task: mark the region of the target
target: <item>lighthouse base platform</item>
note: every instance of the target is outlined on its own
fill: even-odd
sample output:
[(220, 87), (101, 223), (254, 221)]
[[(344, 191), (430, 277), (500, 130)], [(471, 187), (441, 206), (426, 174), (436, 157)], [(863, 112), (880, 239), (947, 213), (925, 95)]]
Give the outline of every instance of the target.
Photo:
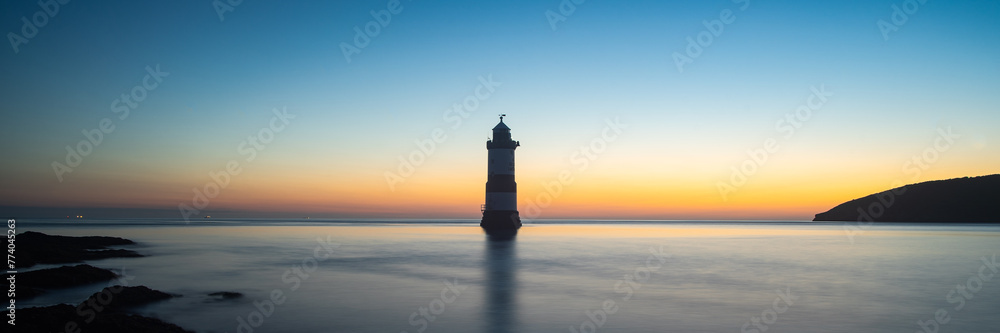
[(485, 229), (519, 229), (522, 225), (518, 212), (511, 210), (488, 210), (483, 212), (483, 217), (480, 226)]

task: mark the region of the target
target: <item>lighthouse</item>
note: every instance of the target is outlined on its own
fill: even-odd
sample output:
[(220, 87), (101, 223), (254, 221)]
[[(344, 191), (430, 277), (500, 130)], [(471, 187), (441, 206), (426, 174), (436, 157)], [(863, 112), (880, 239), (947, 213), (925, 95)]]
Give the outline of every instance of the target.
[(501, 114), (499, 123), (492, 129), (493, 133), (492, 140), (487, 140), (488, 160), (488, 172), (485, 201), (481, 208), (483, 215), (481, 226), (485, 229), (518, 229), (522, 226), (517, 209), (517, 196), (516, 192), (514, 152), (520, 142), (512, 140), (510, 130), (502, 121), (505, 114)]

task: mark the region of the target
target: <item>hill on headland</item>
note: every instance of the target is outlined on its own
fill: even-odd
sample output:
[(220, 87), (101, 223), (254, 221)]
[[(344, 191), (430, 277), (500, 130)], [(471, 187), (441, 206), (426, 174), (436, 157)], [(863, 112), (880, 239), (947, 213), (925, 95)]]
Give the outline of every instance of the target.
[(983, 176), (958, 178), (945, 180), (930, 181), (908, 185), (845, 202), (825, 212), (817, 214), (813, 221), (935, 222), (978, 223), (1000, 223), (1000, 174)]

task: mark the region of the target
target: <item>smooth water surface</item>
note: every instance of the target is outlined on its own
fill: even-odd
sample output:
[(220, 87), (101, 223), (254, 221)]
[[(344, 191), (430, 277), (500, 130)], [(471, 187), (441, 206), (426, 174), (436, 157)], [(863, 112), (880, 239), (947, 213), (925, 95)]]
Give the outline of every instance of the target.
[[(991, 265), (1000, 247), (1000, 226), (876, 225), (849, 237), (842, 224), (702, 222), (627, 223), (541, 223), (526, 225), (514, 236), (488, 236), (474, 223), (321, 223), (242, 222), (182, 225), (144, 221), (72, 224), (19, 220), (19, 231), (34, 230), (52, 234), (120, 236), (140, 243), (129, 247), (148, 257), (111, 259), (89, 262), (99, 267), (125, 271), (131, 285), (141, 285), (183, 296), (141, 308), (137, 311), (200, 332), (510, 332), (920, 332), (919, 321), (942, 332), (996, 332), (1000, 325), (1000, 278)], [(54, 292), (19, 304), (25, 306), (80, 302), (107, 283)], [(220, 290), (243, 293), (243, 298), (222, 300), (207, 295)], [(935, 311), (947, 313), (943, 324), (934, 319)]]

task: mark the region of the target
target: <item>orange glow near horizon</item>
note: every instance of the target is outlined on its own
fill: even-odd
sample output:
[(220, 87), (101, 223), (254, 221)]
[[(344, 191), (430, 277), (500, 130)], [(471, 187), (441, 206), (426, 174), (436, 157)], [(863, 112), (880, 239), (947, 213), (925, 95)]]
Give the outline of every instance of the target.
[[(771, 181), (770, 186), (756, 183), (745, 185), (724, 201), (714, 184), (696, 180), (666, 179), (643, 183), (636, 180), (608, 178), (598, 179), (579, 177), (558, 191), (552, 180), (540, 180), (523, 177), (519, 181), (519, 208), (522, 218), (627, 219), (722, 219), (745, 220), (771, 219), (786, 220), (806, 220), (843, 202), (890, 188), (890, 180), (881, 185), (872, 180), (835, 181), (796, 186), (796, 179), (781, 181), (759, 178), (757, 182)], [(224, 190), (224, 194), (212, 200), (212, 209), (257, 211), (298, 212), (306, 216), (329, 217), (348, 216), (478, 219), (480, 205), (483, 200), (484, 182), (471, 175), (455, 175), (449, 178), (438, 175), (415, 176), (398, 185), (395, 191), (390, 191), (384, 180), (376, 177), (340, 179), (317, 182), (304, 175), (261, 179), (253, 184), (236, 182)], [(456, 180), (451, 182), (433, 182), (439, 176)]]
[[(608, 155), (583, 169), (556, 158), (546, 164), (531, 160), (538, 156), (528, 154), (517, 162), (526, 165), (517, 174), (519, 210), (523, 219), (615, 219), (670, 220), (684, 219), (765, 220), (810, 220), (817, 214), (849, 200), (892, 188), (895, 180), (905, 184), (932, 180), (991, 174), (987, 163), (976, 163), (973, 155), (964, 155), (940, 162), (917, 177), (904, 173), (899, 160), (881, 163), (850, 161), (836, 165), (824, 160), (776, 161), (747, 178), (746, 183), (724, 196), (719, 189), (719, 182), (728, 183), (732, 174), (725, 166), (713, 169), (697, 168), (698, 164), (720, 164), (702, 161), (658, 167), (656, 159), (643, 155)], [(476, 163), (463, 159), (451, 164), (446, 159), (429, 162), (391, 187), (384, 172), (393, 168), (394, 163), (382, 168), (360, 165), (352, 167), (328, 167), (321, 163), (294, 164), (286, 160), (276, 159), (244, 164), (242, 172), (234, 176), (204, 210), (243, 212), (249, 217), (259, 213), (287, 213), (293, 216), (331, 217), (451, 218), (478, 219), (484, 198), (485, 163)], [(202, 192), (212, 180), (207, 173), (194, 174), (154, 168), (153, 176), (124, 172), (78, 175), (65, 184), (50, 184), (18, 196), (7, 195), (9, 204), (17, 205), (41, 201), (64, 207), (148, 208), (175, 210), (180, 203), (192, 204), (195, 188)], [(560, 182), (560, 172), (569, 174)], [(190, 179), (183, 182), (170, 179)]]

